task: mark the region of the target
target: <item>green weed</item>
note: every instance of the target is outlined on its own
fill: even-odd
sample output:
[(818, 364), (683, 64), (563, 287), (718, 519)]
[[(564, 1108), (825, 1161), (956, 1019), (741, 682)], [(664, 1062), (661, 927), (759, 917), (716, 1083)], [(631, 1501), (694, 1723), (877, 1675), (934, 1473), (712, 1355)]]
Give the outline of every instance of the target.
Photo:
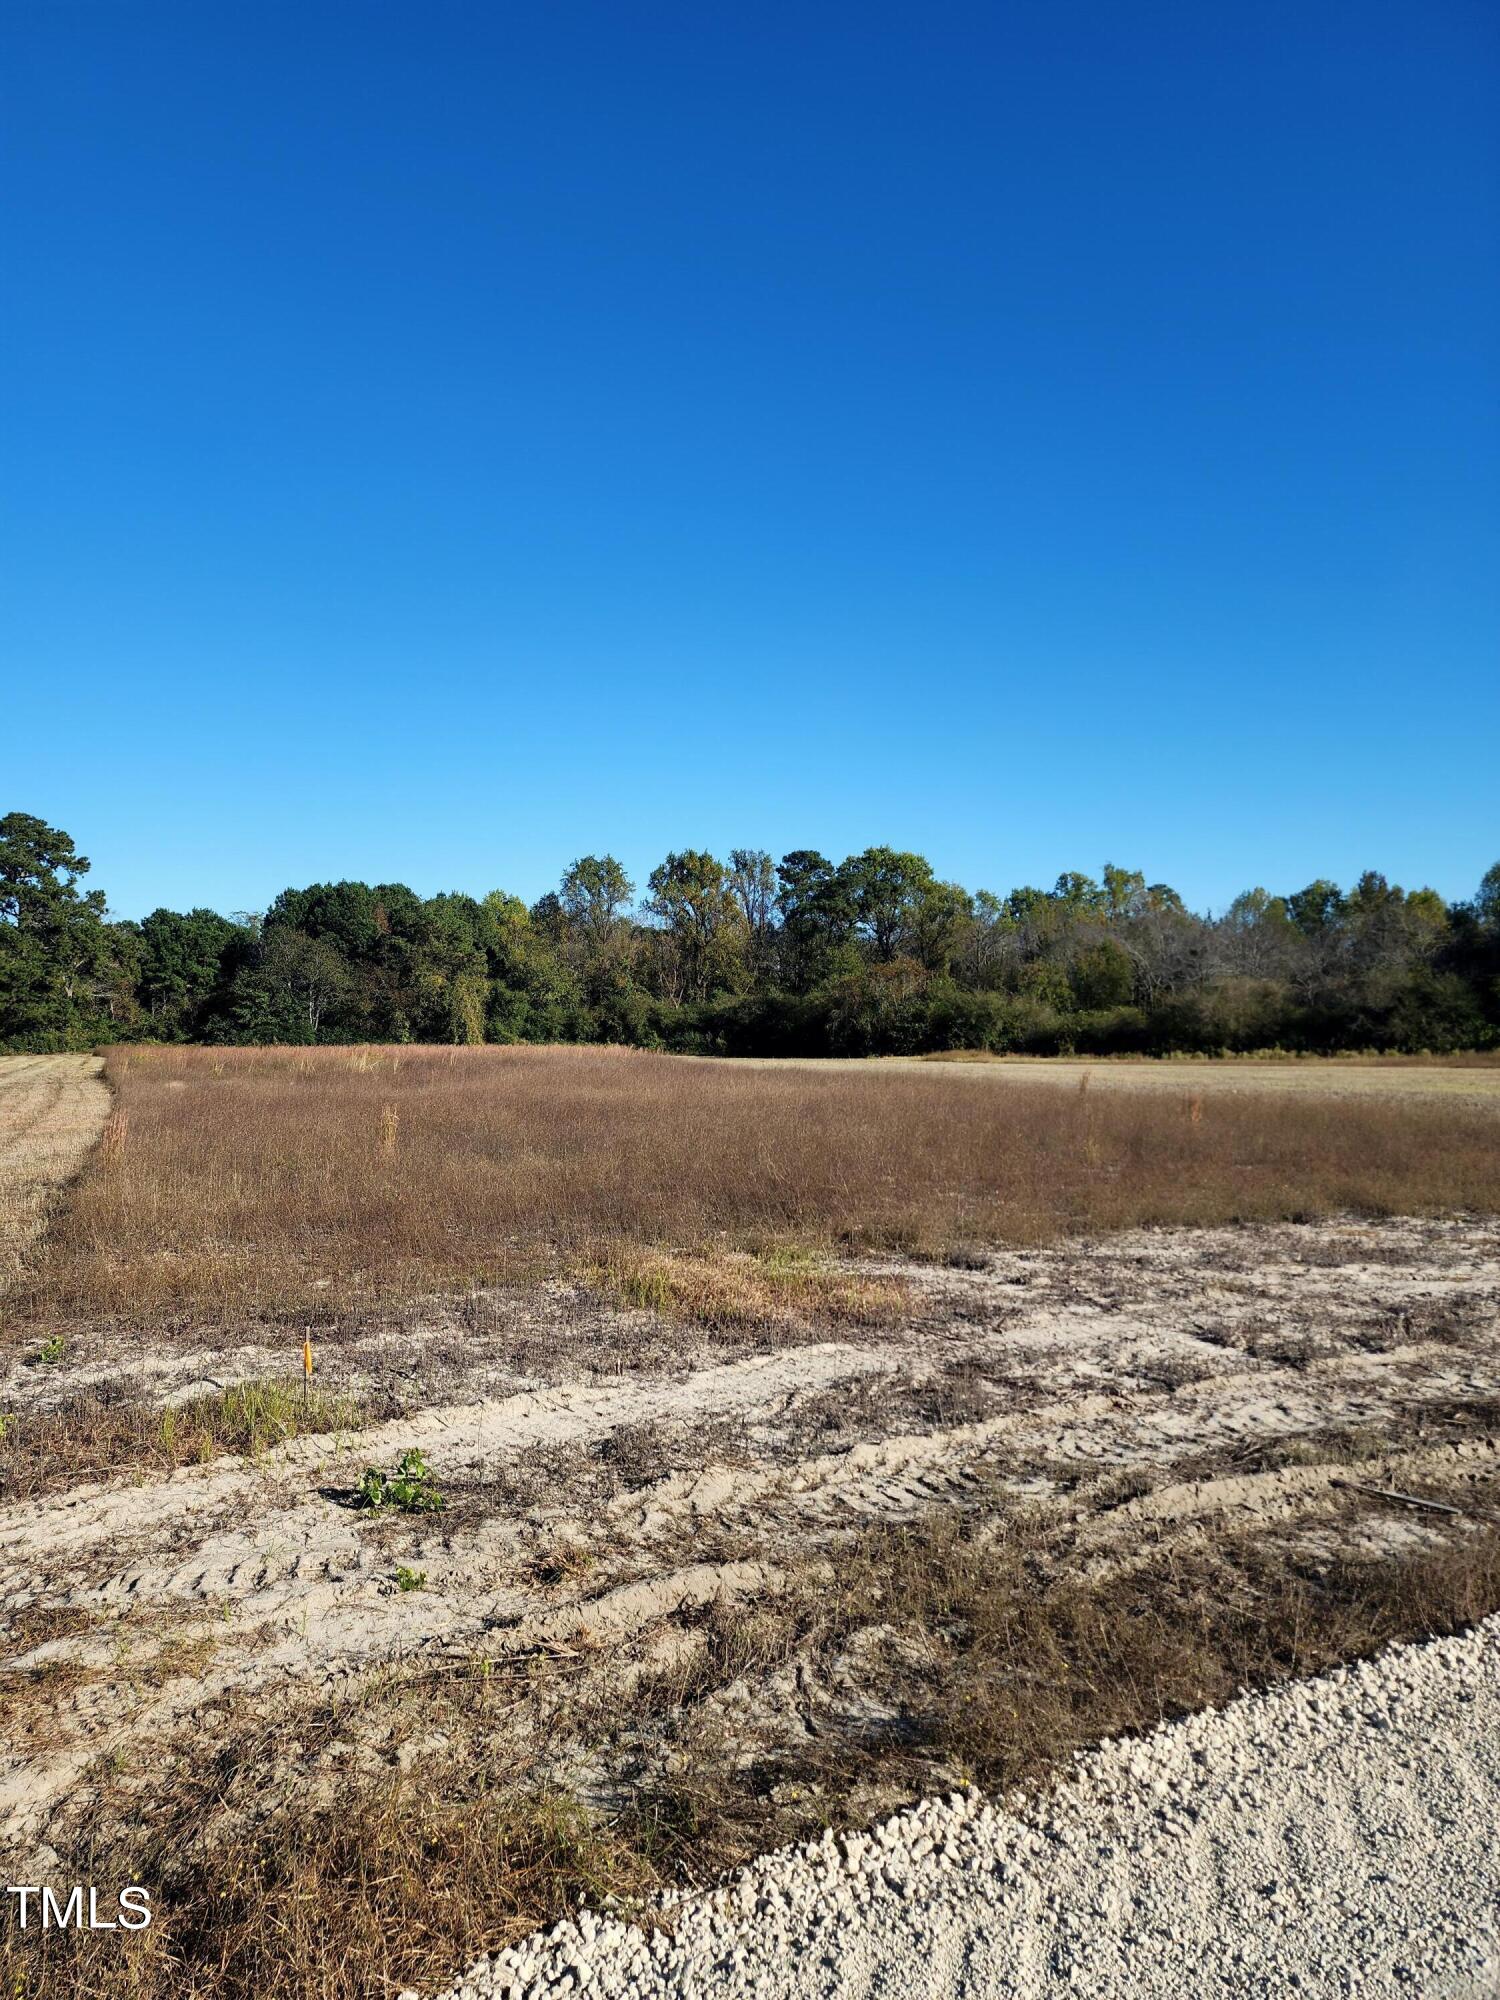
[(394, 1472), (387, 1474), (373, 1468), (366, 1468), (356, 1493), (355, 1505), (372, 1513), (389, 1509), (409, 1513), (441, 1511), (446, 1504), (419, 1449), (411, 1448), (403, 1453)]

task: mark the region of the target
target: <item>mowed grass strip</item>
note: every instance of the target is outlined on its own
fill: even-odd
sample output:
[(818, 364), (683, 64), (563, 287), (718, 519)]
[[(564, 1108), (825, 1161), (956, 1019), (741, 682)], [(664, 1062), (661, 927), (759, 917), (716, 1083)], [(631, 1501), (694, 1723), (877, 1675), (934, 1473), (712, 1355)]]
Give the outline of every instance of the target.
[[(111, 1145), (97, 1150), (9, 1306), (12, 1326), (106, 1318), (162, 1330), (175, 1316), (199, 1324), (255, 1317), (326, 1317), (371, 1302), (591, 1268), (622, 1275), (625, 1296), (652, 1292), (630, 1252), (648, 1249), (702, 1262), (730, 1254), (889, 1249), (930, 1256), (972, 1241), (1026, 1244), (1140, 1224), (1204, 1224), (1362, 1214), (1493, 1211), (1500, 1206), (1500, 1118), (1484, 1108), (1215, 1092), (1186, 1073), (1180, 1094), (1067, 1091), (1044, 1085), (983, 1092), (940, 1065), (913, 1072), (744, 1068), (609, 1048), (331, 1049), (117, 1049), (107, 1064), (117, 1103)], [(694, 1288), (723, 1304), (723, 1287), (704, 1287), (701, 1270), (660, 1275), (656, 1290), (690, 1310)]]

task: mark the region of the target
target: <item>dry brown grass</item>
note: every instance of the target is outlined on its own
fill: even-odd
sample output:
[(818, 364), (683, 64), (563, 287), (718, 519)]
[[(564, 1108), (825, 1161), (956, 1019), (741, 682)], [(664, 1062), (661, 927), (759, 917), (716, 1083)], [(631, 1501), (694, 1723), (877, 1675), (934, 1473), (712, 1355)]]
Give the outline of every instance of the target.
[[(775, 1843), (854, 1823), (970, 1776), (993, 1790), (1045, 1781), (1082, 1745), (1370, 1652), (1391, 1641), (1458, 1629), (1500, 1608), (1500, 1532), (1475, 1532), (1395, 1562), (1299, 1558), (1233, 1535), (1184, 1555), (1159, 1550), (1123, 1574), (1088, 1584), (1020, 1519), (1005, 1533), (949, 1515), (854, 1536), (836, 1557), (792, 1573), (782, 1594), (745, 1607), (718, 1602), (692, 1615), (701, 1643), (622, 1702), (581, 1699), (592, 1763), (640, 1774), (620, 1811), (588, 1810), (547, 1782), (511, 1735), (518, 1709), (566, 1720), (574, 1667), (541, 1659), (392, 1678), (378, 1697), (329, 1694), (261, 1722), (231, 1698), (213, 1724), (212, 1755), (160, 1765), (145, 1813), (131, 1797), (121, 1828), (61, 1862), (62, 1879), (152, 1885), (155, 1922), (135, 1937), (0, 1933), (0, 1980), (27, 2000), (258, 2000), (269, 1994), (350, 2000), (442, 1984), (477, 1953), (514, 1941), (588, 1897), (635, 1901), (662, 1885), (701, 1882)], [(861, 1703), (855, 1716), (823, 1701), (815, 1734), (787, 1736), (785, 1676), (834, 1688), (829, 1666), (859, 1647)], [(436, 1746), (405, 1774), (342, 1754), (359, 1735), (389, 1746), (420, 1738)], [(645, 1773), (638, 1764), (653, 1725), (668, 1749)], [(726, 1708), (717, 1698), (732, 1687), (750, 1695)]]
[[(1047, 1783), (1085, 1746), (1229, 1701), (1242, 1691), (1324, 1671), (1400, 1641), (1459, 1631), (1500, 1608), (1500, 1532), (1487, 1530), (1395, 1560), (1293, 1556), (1245, 1536), (1151, 1557), (1097, 1584), (1056, 1568), (1024, 1536), (1000, 1539), (949, 1513), (907, 1529), (879, 1529), (859, 1539), (844, 1561), (745, 1613), (709, 1607), (705, 1646), (663, 1679), (655, 1694), (673, 1736), (674, 1758), (635, 1790), (621, 1825), (667, 1875), (703, 1883), (775, 1845), (815, 1837), (825, 1825), (848, 1826), (969, 1781), (996, 1795)], [(857, 1670), (861, 1706), (853, 1719), (813, 1709), (816, 1733), (793, 1744), (720, 1692), (747, 1672), (773, 1688), (803, 1687), (845, 1664)]]
[(854, 1274), (822, 1263), (801, 1245), (775, 1246), (756, 1252), (729, 1250), (699, 1254), (655, 1250), (628, 1243), (613, 1246), (600, 1257), (581, 1259), (572, 1267), (584, 1282), (627, 1305), (717, 1328), (746, 1328), (806, 1317), (853, 1326), (883, 1325), (896, 1316), (909, 1295), (900, 1279)]
[(978, 1050), (937, 1050), (912, 1059), (930, 1063), (1008, 1064), (1027, 1067), (1053, 1063), (1069, 1068), (1083, 1064), (1110, 1069), (1190, 1065), (1213, 1069), (1237, 1064), (1262, 1065), (1276, 1064), (1308, 1069), (1480, 1069), (1500, 1067), (1500, 1050), (1474, 1050), (1445, 1053), (1408, 1054), (1355, 1051), (1320, 1054), (1270, 1049), (1240, 1052), (1224, 1050), (1210, 1055), (1180, 1051), (1165, 1057), (1143, 1057), (1138, 1055), (1049, 1057)]
[(243, 1727), (230, 1730), (195, 1782), (173, 1790), (136, 1841), (87, 1849), (74, 1860), (80, 1882), (153, 1885), (153, 1923), (142, 1933), (0, 1933), (0, 1984), (18, 2000), (289, 2000), (371, 2000), (397, 1992), (415, 1975), (434, 1986), (473, 1954), (476, 1935), (513, 1941), (579, 1897), (646, 1892), (660, 1880), (640, 1853), (570, 1798), (509, 1787), (504, 1772), (480, 1764), (427, 1772), (431, 1785), (408, 1784), (395, 1774), (354, 1777), (207, 1848), (200, 1837), (201, 1822), (254, 1813), (253, 1786), (263, 1780), (265, 1740)]
[[(1234, 1532), (1150, 1555), (1099, 1583), (1048, 1561), (1023, 1528), (1000, 1537), (961, 1515), (945, 1513), (913, 1529), (883, 1528), (864, 1536), (825, 1610), (831, 1643), (883, 1617), (898, 1621), (886, 1671), (872, 1670), (864, 1693), (898, 1703), (903, 1721), (891, 1751), (929, 1769), (937, 1761), (995, 1791), (1039, 1783), (1078, 1747), (1232, 1699), (1241, 1689), (1316, 1674), (1399, 1641), (1461, 1629), (1500, 1608), (1500, 1532), (1484, 1529), (1396, 1560), (1295, 1552)], [(925, 1656), (920, 1674), (910, 1666), (918, 1651)]]
[[(1182, 1094), (1079, 1093), (1019, 1084), (999, 1097), (942, 1070), (850, 1072), (702, 1064), (617, 1049), (270, 1050), (120, 1049), (107, 1067), (117, 1097), (110, 1145), (96, 1152), (11, 1309), (28, 1324), (111, 1317), (162, 1329), (173, 1318), (330, 1317), (367, 1303), (587, 1267), (619, 1272), (654, 1298), (692, 1312), (705, 1265), (730, 1252), (867, 1248), (934, 1254), (983, 1241), (1029, 1242), (1140, 1223), (1187, 1224), (1500, 1207), (1500, 1122), (1473, 1107), (1208, 1093), (1185, 1076)], [(733, 1316), (734, 1282), (716, 1279), (707, 1310)], [(675, 1253), (670, 1271), (634, 1254)], [(740, 1275), (765, 1292), (766, 1266)], [(858, 1317), (859, 1300), (823, 1300)], [(782, 1294), (801, 1282), (788, 1265)]]
[(0, 1434), (0, 1501), (8, 1502), (62, 1489), (127, 1467), (141, 1474), (208, 1462), (223, 1454), (252, 1455), (298, 1435), (357, 1428), (367, 1418), (354, 1400), (314, 1393), (305, 1397), (289, 1384), (250, 1381), (164, 1409), (143, 1398), (81, 1392), (57, 1404), (6, 1415)]

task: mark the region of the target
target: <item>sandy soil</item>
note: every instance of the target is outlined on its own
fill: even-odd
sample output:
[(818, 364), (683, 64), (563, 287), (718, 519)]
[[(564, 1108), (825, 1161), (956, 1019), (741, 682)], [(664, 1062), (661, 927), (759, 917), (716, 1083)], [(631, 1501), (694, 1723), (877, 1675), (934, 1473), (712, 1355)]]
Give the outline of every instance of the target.
[[(166, 1473), (140, 1468), (22, 1501), (0, 1496), (0, 1843), (39, 1872), (113, 1815), (132, 1823), (176, 1760), (199, 1759), (228, 1712), (272, 1722), (331, 1692), (347, 1693), (337, 1742), (315, 1732), (268, 1779), (266, 1798), (316, 1791), (335, 1769), (406, 1767), (427, 1753), (387, 1697), (403, 1673), (514, 1666), (559, 1689), (544, 1737), (516, 1735), (514, 1765), (602, 1806), (620, 1798), (621, 1772), (601, 1756), (599, 1721), (654, 1672), (704, 1648), (706, 1610), (761, 1600), (828, 1561), (858, 1528), (960, 1509), (984, 1529), (1022, 1509), (1064, 1536), (1068, 1561), (1102, 1577), (1229, 1522), (1286, 1551), (1402, 1552), (1500, 1513), (1500, 1221), (1463, 1218), (1139, 1232), (1041, 1250), (967, 1254), (952, 1267), (885, 1261), (867, 1267), (903, 1279), (911, 1305), (898, 1321), (840, 1339), (812, 1325), (723, 1338), (609, 1307), (563, 1284), (435, 1304), (413, 1321), (353, 1328), (320, 1352), (322, 1387), (365, 1399), (363, 1428)], [(292, 1374), (295, 1354), (185, 1329), (148, 1351), (82, 1328), (54, 1364), (10, 1355), (0, 1390), (7, 1417), (21, 1423), (78, 1395), (140, 1394), (158, 1408), (239, 1380)], [(20, 1240), (107, 1116), (107, 1096), (87, 1058), (11, 1064), (0, 1087)], [(706, 1699), (796, 1743), (874, 1716), (861, 1677), (858, 1640), (834, 1664), (748, 1675)], [(448, 1500), (442, 1514), (372, 1518), (350, 1504), (362, 1471), (420, 1448)], [(645, 1726), (632, 1751), (635, 1777), (668, 1754)], [(1382, 1494), (1439, 1496), (1445, 1515)], [(494, 1730), (534, 1728), (521, 1703)], [(890, 1809), (872, 1790), (866, 1818)]]
[[(11, 1623), (5, 1663), (11, 1674), (68, 1673), (48, 1690), (44, 1730), (12, 1730), (0, 1759), (0, 1839), (23, 1848), (87, 1813), (94, 1760), (159, 1747), (226, 1690), (251, 1697), (357, 1679), (396, 1659), (515, 1655), (584, 1640), (611, 1675), (671, 1642), (686, 1608), (763, 1590), (780, 1564), (812, 1554), (849, 1526), (1021, 1495), (1078, 1523), (1080, 1560), (1109, 1564), (1224, 1514), (1292, 1534), (1341, 1511), (1349, 1434), (1364, 1439), (1361, 1479), (1397, 1489), (1437, 1477), (1461, 1506), (1500, 1506), (1496, 1441), (1482, 1415), (1500, 1402), (1500, 1226), (1474, 1223), (1397, 1222), (1251, 1230), (1142, 1232), (1046, 1252), (997, 1254), (978, 1270), (908, 1269), (916, 1307), (906, 1324), (850, 1342), (815, 1339), (678, 1373), (662, 1366), (601, 1380), (560, 1342), (548, 1373), (510, 1394), (419, 1408), (347, 1437), (309, 1437), (245, 1461), (119, 1479), (0, 1508), (0, 1614)], [(450, 1498), (444, 1515), (373, 1524), (347, 1504), (361, 1471), (420, 1447)], [(492, 1300), (499, 1366), (508, 1330), (535, 1363), (531, 1302)], [(1358, 1528), (1397, 1546), (1424, 1526), (1396, 1505)], [(15, 1377), (11, 1406), (57, 1393), (51, 1368)], [(426, 1572), (420, 1593), (395, 1589), (398, 1562)], [(584, 1554), (553, 1577), (545, 1558), (559, 1546)], [(190, 1671), (174, 1672), (172, 1647), (197, 1640)], [(241, 1356), (217, 1356), (219, 1377), (233, 1377)], [(651, 1315), (631, 1318), (651, 1347)]]
[(110, 1095), (102, 1080), (102, 1059), (87, 1055), (0, 1056), (0, 1291), (14, 1273), (26, 1247), (41, 1227), (56, 1191), (76, 1172), (101, 1131), (109, 1111)]

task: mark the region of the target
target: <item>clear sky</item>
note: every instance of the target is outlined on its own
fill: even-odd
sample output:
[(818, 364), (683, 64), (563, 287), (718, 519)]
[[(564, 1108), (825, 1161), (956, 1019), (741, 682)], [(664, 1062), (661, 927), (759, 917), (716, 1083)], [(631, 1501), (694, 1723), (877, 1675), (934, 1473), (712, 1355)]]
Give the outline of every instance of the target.
[(1174, 883), (1196, 906), (1368, 867), (1463, 896), (1500, 852), (1500, 18), (1490, 0), (1162, 0), (618, 5), (618, 0), (314, 0), (247, 6), (223, 0), (5, 0), (0, 10), (0, 810), (32, 810), (72, 831), (122, 915), (164, 904), (261, 908), (284, 883), (343, 876), (536, 896), (576, 853), (613, 849), (639, 880), (670, 846), (916, 847), (947, 877), (999, 889), (1112, 860)]

